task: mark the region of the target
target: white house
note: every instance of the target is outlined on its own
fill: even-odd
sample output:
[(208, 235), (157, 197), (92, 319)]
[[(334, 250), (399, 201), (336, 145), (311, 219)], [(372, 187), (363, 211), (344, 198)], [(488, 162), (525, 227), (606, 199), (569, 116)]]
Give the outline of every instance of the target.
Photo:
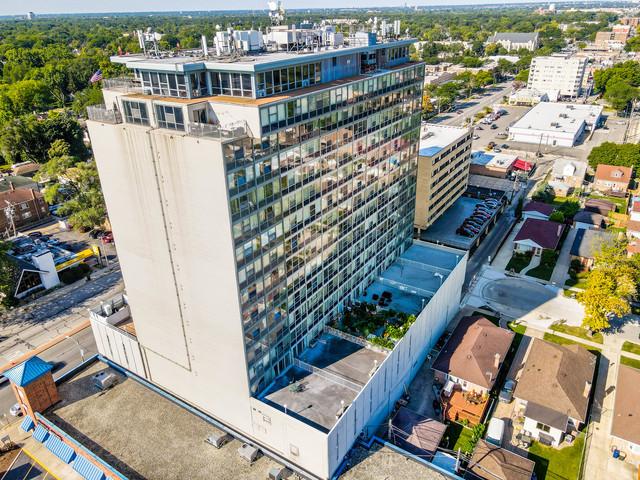
[(560, 345), (539, 339), (533, 339), (522, 373), (514, 393), (518, 409), (524, 417), (523, 431), (542, 443), (554, 446), (560, 445), (566, 433), (573, 433), (586, 421), (595, 369), (596, 357), (580, 345)]
[(543, 220), (548, 220), (550, 215), (554, 212), (554, 208), (552, 205), (541, 202), (535, 201), (531, 201), (524, 206), (522, 216), (525, 219), (533, 218)]

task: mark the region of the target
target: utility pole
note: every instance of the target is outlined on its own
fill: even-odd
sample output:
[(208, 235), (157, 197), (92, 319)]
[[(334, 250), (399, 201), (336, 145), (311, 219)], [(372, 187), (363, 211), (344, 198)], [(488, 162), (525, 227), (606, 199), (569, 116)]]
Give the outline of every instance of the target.
[(11, 225), (13, 232), (13, 237), (17, 236), (16, 235), (15, 218), (14, 220), (15, 209), (14, 205), (12, 205), (9, 201), (5, 200), (5, 203), (8, 205), (4, 208), (4, 212), (5, 216)]
[(627, 141), (629, 137), (629, 131), (631, 126), (631, 122), (633, 117), (635, 107), (637, 100), (635, 97), (631, 102), (629, 115), (623, 138), (623, 143), (627, 143)]

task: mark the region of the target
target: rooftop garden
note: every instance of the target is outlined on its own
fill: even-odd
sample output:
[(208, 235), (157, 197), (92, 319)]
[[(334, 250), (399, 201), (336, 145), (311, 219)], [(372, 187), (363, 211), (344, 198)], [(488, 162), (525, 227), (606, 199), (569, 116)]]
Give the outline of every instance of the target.
[(389, 349), (393, 349), (396, 342), (402, 338), (416, 319), (415, 315), (412, 315), (390, 309), (380, 308), (374, 304), (363, 302), (346, 311), (340, 323), (333, 326), (346, 333), (366, 339), (373, 344)]

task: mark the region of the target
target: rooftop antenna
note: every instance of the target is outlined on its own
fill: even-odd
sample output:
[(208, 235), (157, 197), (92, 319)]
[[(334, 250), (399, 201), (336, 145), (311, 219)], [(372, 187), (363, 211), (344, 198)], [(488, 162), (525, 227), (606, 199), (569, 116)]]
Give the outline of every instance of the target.
[(275, 1), (268, 1), (269, 13), (269, 18), (270, 16), (272, 26), (277, 26), (281, 25), (284, 19), (284, 15), (285, 11), (281, 0)]

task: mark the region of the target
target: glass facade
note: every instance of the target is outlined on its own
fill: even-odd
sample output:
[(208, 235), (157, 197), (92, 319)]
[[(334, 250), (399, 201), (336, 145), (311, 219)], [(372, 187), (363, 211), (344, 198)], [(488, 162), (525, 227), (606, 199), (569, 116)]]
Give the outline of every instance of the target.
[(351, 301), (410, 244), (412, 240), (423, 74), (423, 65), (413, 65), (334, 88), (329, 88), (260, 108), (262, 138), (227, 142), (224, 147), (247, 360), (252, 393), (259, 392), (290, 364), (306, 345), (304, 339), (314, 336), (337, 315), (342, 305)]
[(188, 93), (185, 80), (185, 76), (181, 74), (177, 74), (158, 72), (148, 72), (141, 72), (140, 77), (143, 88), (143, 90), (149, 92), (154, 95), (166, 96), (184, 98), (188, 98)]
[(139, 102), (127, 100), (123, 100), (122, 104), (125, 118), (126, 122), (146, 126), (150, 126), (150, 121), (147, 109), (147, 106), (145, 102)]
[(257, 74), (257, 89), (259, 97), (266, 96), (319, 84), (321, 81), (321, 65), (318, 61), (313, 63), (293, 66), (285, 68), (277, 69)]

